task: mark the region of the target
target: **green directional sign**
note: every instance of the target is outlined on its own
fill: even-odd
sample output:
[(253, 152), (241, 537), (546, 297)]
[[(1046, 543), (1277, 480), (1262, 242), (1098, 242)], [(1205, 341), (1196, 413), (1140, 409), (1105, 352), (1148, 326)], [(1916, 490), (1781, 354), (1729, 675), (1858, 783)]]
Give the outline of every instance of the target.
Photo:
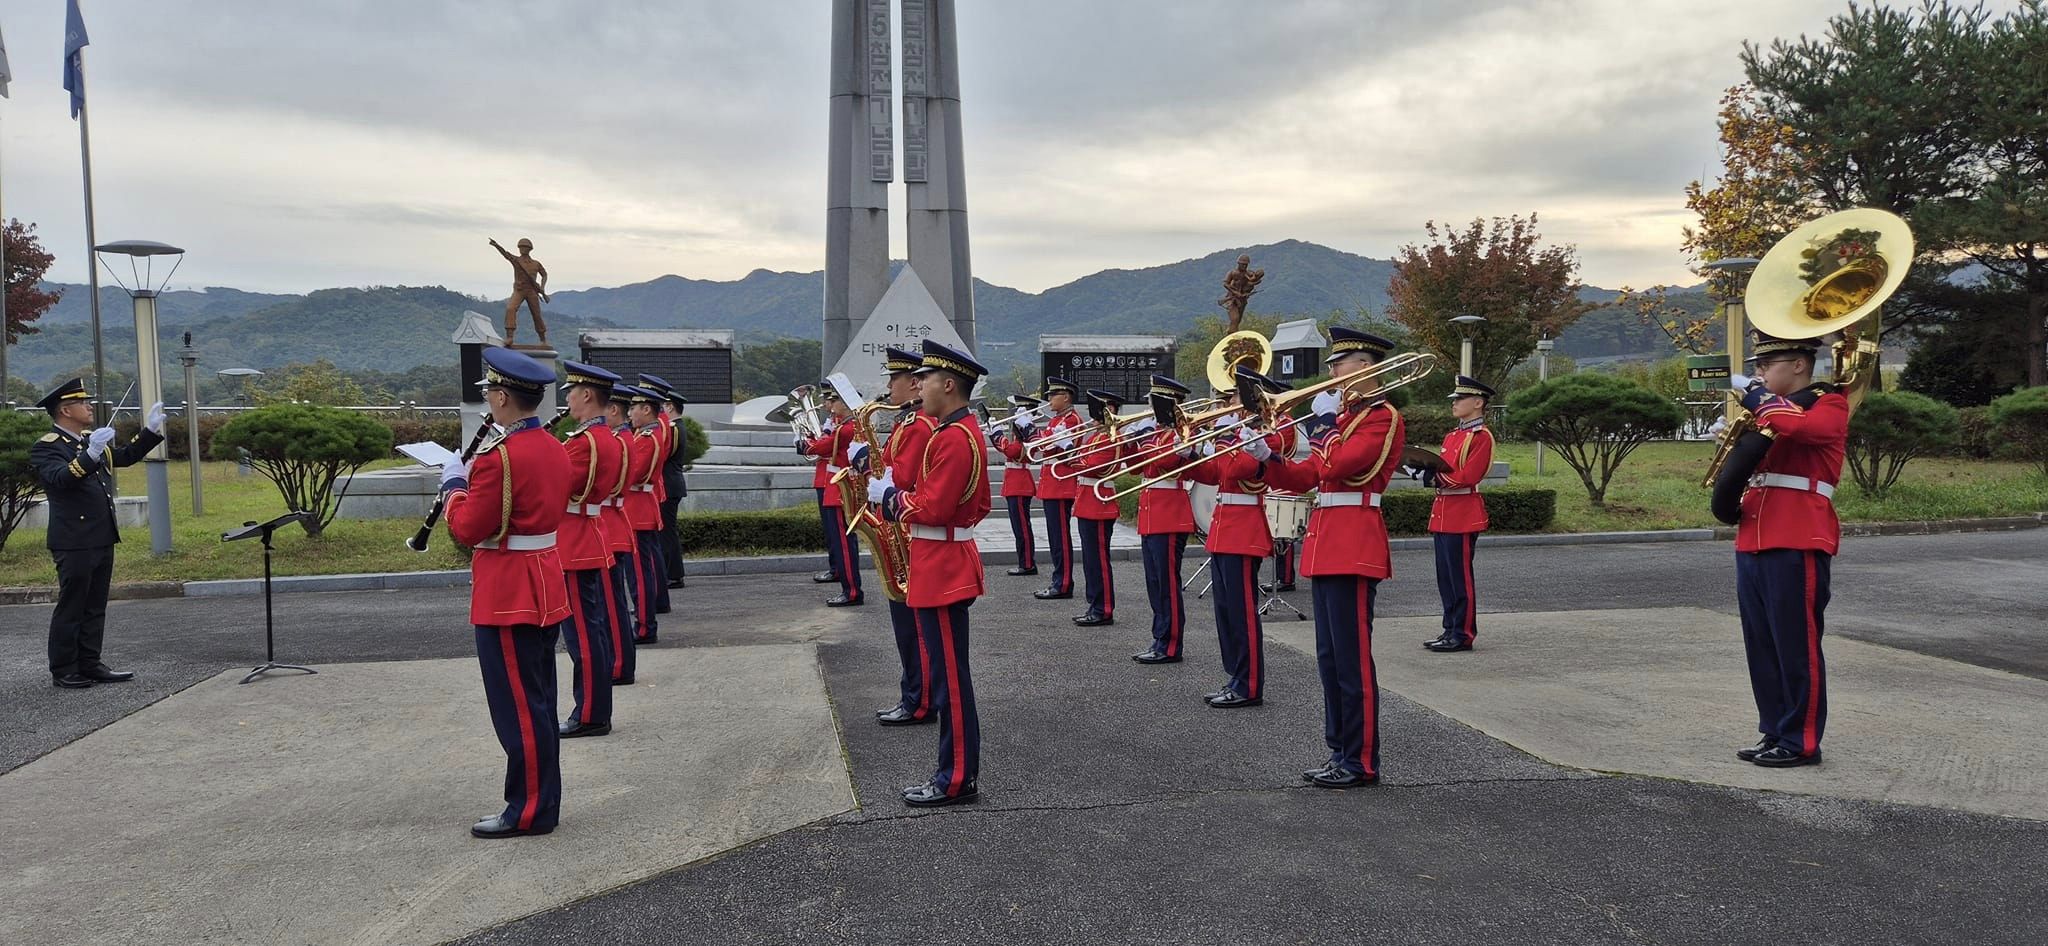
[(1686, 367), (1689, 391), (1706, 391), (1725, 387), (1731, 375), (1728, 353), (1686, 356)]

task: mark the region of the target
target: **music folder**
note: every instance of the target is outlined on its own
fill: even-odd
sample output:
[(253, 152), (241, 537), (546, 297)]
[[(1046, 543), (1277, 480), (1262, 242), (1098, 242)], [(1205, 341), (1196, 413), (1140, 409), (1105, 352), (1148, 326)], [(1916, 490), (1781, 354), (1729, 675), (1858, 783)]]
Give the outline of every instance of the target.
[(458, 458), (460, 455), (437, 443), (431, 442), (416, 443), (399, 445), (394, 449), (423, 466), (439, 469), (449, 460)]
[(290, 524), (303, 521), (312, 518), (309, 513), (301, 511), (292, 511), (267, 522), (260, 523), (252, 522), (245, 523), (243, 527), (222, 534), (222, 542), (229, 542), (261, 535), (271, 532)]

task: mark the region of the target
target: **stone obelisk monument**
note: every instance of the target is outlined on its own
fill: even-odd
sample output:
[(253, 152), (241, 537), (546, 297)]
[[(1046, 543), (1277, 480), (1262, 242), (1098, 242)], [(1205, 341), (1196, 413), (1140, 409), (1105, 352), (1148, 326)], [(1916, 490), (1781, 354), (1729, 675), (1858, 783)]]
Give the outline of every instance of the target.
[[(895, 179), (896, 134), (893, 120), (896, 77), (892, 64), (891, 0), (834, 0), (828, 166), (827, 254), (823, 307), (823, 365), (827, 371), (839, 361), (861, 326), (889, 287), (888, 187)], [(944, 317), (970, 350), (975, 343), (953, 0), (901, 0), (902, 149), (908, 208), (908, 261)]]

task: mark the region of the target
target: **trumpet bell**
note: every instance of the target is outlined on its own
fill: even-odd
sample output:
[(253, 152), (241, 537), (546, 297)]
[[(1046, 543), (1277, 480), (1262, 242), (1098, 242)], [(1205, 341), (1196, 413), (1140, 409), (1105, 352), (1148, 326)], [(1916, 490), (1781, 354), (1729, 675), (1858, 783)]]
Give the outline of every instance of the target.
[(1206, 362), (1206, 376), (1214, 390), (1231, 390), (1236, 388), (1236, 372), (1239, 366), (1248, 366), (1262, 375), (1269, 371), (1274, 358), (1270, 342), (1257, 331), (1244, 330), (1228, 334), (1211, 349)]
[(1914, 255), (1914, 238), (1904, 219), (1878, 209), (1860, 208), (1830, 214), (1802, 225), (1771, 247), (1750, 277), (1744, 297), (1747, 318), (1755, 327), (1777, 338), (1808, 339), (1850, 328), (1880, 307), (1902, 284)]

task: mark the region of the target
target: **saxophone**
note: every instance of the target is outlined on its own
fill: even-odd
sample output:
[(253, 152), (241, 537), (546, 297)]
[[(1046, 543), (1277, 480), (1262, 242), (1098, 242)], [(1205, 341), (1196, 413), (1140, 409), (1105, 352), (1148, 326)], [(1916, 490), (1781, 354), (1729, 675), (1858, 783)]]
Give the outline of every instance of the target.
[[(910, 559), (908, 535), (899, 523), (890, 522), (868, 504), (867, 495), (871, 474), (864, 465), (850, 464), (831, 479), (849, 523), (848, 532), (858, 534), (871, 548), (887, 600), (901, 602), (906, 601)], [(845, 422), (853, 425), (854, 435), (869, 446), (868, 463), (883, 462), (884, 444), (874, 422), (874, 415), (881, 410), (902, 410), (911, 405), (891, 405), (878, 400), (858, 407)]]

